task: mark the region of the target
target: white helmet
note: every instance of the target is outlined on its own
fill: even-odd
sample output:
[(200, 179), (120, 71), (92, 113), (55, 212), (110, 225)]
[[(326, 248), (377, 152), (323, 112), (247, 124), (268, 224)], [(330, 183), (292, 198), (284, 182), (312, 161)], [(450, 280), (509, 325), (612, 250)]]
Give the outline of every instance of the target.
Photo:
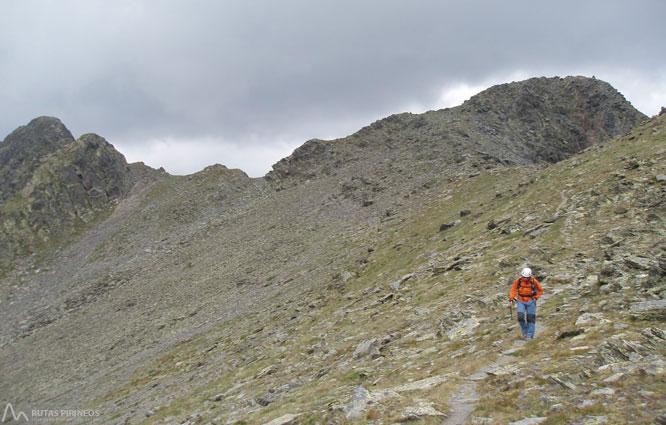
[(532, 272), (530, 268), (524, 268), (522, 271), (521, 275), (524, 277), (530, 277), (532, 276)]

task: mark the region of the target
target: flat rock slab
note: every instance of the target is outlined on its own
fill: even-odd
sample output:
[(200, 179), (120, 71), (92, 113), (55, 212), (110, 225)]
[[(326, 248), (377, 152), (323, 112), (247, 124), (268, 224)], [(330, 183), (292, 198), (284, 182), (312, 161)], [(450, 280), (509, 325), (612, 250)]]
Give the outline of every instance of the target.
[(539, 424), (547, 420), (547, 417), (529, 417), (531, 418), (527, 418), (514, 422), (510, 422), (510, 424), (508, 425), (534, 425)]
[(439, 375), (413, 382), (394, 387), (387, 391), (397, 392), (397, 393), (401, 392), (427, 389), (435, 386), (447, 380), (450, 375), (447, 374), (443, 375)]
[(356, 388), (352, 397), (352, 401), (342, 408), (347, 418), (360, 418), (369, 404), (378, 402), (388, 398), (399, 397), (400, 392), (423, 390), (431, 388), (447, 380), (450, 375), (446, 374), (431, 377), (401, 385), (390, 389), (370, 391), (361, 386)]
[(367, 407), (368, 404), (380, 401), (386, 398), (396, 397), (400, 396), (397, 393), (389, 390), (385, 390), (369, 391), (360, 385), (354, 392), (351, 403), (345, 406), (343, 409), (347, 418), (360, 418), (362, 414)]
[(286, 414), (269, 422), (264, 424), (265, 425), (287, 425), (294, 424), (299, 415), (291, 414)]
[(581, 418), (580, 418), (570, 424), (574, 425), (599, 425), (608, 423), (608, 419), (604, 416), (586, 416)]
[(477, 372), (465, 378), (465, 380), (470, 381), (479, 381), (484, 380), (487, 376), (487, 372), (485, 371), (479, 371), (481, 372)]
[(652, 300), (643, 302), (635, 303), (630, 306), (630, 310), (633, 315), (637, 318), (642, 319), (662, 319), (666, 318), (666, 298), (661, 300)]
[[(521, 347), (516, 347), (502, 351), (501, 355), (510, 355), (515, 353), (523, 349), (522, 345)], [(515, 342), (524, 342), (521, 340), (517, 341)]]

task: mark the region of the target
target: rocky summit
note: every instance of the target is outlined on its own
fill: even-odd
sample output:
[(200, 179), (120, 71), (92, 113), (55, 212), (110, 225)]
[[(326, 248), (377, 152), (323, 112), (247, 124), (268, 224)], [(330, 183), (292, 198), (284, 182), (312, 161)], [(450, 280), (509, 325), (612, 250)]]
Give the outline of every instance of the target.
[[(131, 164), (99, 135), (75, 138), (56, 118), (39, 118), (11, 133), (0, 146), (0, 372), (4, 403), (32, 415), (31, 422), (43, 423), (48, 412), (66, 410), (73, 414), (48, 419), (48, 423), (135, 424), (566, 424), (665, 423), (666, 311), (666, 114), (648, 120), (606, 82), (582, 77), (533, 79), (495, 86), (450, 109), (390, 116), (339, 140), (309, 140), (262, 178), (254, 178), (217, 164), (189, 176), (173, 176), (140, 164)], [(538, 303), (536, 339), (522, 341), (515, 311), (507, 307), (509, 288), (525, 265), (532, 268), (546, 291)]]
[(3, 253), (0, 266), (6, 267), (11, 264), (17, 252), (24, 254), (31, 252), (36, 244), (47, 243), (54, 237), (65, 237), (102, 211), (107, 210), (127, 194), (135, 181), (131, 171), (124, 158), (105, 140), (96, 134), (87, 134), (76, 140), (57, 118), (40, 117), (10, 134), (0, 146), (0, 198), (2, 205), (0, 212), (0, 221), (2, 228), (0, 243)]

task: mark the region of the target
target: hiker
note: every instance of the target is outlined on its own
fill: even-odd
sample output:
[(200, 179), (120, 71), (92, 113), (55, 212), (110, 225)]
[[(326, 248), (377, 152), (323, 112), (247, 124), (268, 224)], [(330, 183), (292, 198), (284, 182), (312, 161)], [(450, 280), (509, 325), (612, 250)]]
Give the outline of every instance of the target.
[(521, 339), (525, 339), (529, 340), (533, 339), (535, 333), (536, 315), (536, 300), (540, 298), (544, 292), (542, 287), (538, 280), (534, 277), (530, 268), (524, 268), (521, 273), (521, 277), (515, 280), (510, 292), (510, 297), (509, 306), (510, 308), (517, 299), (517, 319), (521, 327), (522, 331)]

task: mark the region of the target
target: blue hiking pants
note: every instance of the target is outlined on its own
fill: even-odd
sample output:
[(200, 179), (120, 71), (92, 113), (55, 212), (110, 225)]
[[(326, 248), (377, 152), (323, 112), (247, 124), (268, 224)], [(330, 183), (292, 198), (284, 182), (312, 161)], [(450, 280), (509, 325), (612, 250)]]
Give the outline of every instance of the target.
[(517, 300), (517, 318), (522, 330), (522, 334), (527, 336), (529, 338), (533, 338), (535, 333), (536, 313), (536, 300), (534, 299), (529, 300), (531, 301), (525, 302)]

